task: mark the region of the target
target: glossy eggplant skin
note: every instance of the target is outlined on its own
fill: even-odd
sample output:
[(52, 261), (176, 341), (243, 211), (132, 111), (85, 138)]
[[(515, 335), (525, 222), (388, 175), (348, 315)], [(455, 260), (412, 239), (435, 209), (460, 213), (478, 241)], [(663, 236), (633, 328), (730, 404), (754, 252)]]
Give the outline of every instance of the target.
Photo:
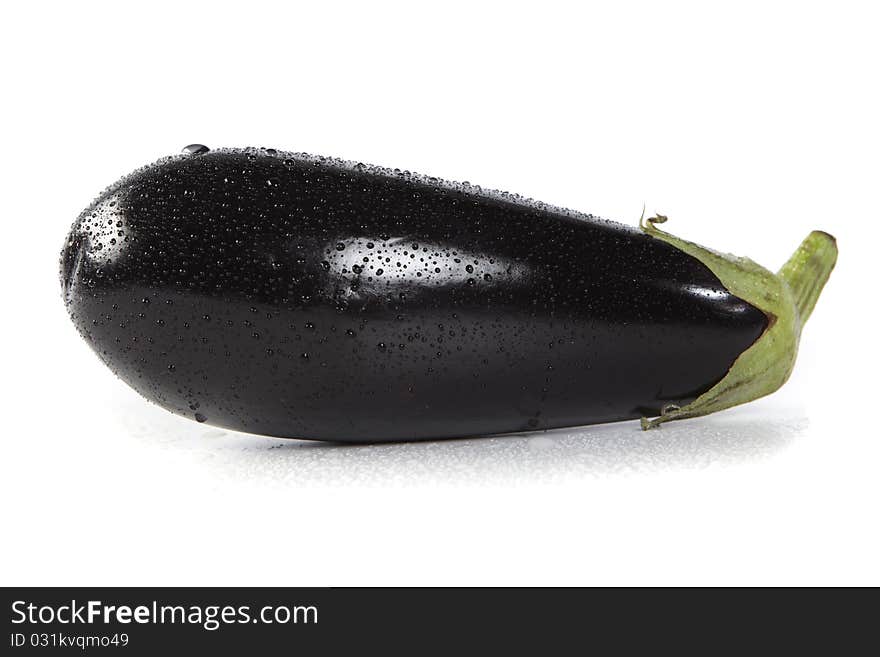
[(764, 313), (728, 292), (703, 263), (673, 247), (627, 226), (473, 187), (330, 159), (259, 149), (221, 150), (168, 158), (134, 173), (106, 190), (75, 222), (61, 256), (63, 295), (76, 328), (110, 369), (146, 398), (175, 413), (231, 429), (275, 436), (343, 441), (382, 441), (472, 436), (591, 424), (657, 414), (664, 404), (687, 404), (722, 378), (736, 358), (761, 335), (768, 323)]

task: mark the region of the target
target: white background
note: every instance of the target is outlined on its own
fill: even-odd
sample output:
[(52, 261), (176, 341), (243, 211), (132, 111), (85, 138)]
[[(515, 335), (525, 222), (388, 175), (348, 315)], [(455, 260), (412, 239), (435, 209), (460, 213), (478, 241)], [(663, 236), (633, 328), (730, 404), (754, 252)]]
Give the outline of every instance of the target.
[[(879, 21), (871, 3), (634, 3), (416, 3), (260, 3), (17, 3), (0, 9), (2, 235), (2, 415), (0, 583), (28, 585), (642, 584), (880, 584), (877, 290), (880, 162)], [(669, 231), (777, 268), (814, 227), (837, 235), (841, 260), (803, 336), (799, 366), (783, 391), (746, 407), (642, 434), (636, 422), (526, 436), (401, 445), (343, 447), (234, 434), (173, 416), (141, 399), (100, 364), (65, 316), (57, 275), (57, 256), (71, 222), (101, 189), (127, 172), (193, 142), (222, 146), (258, 145), (344, 157), (499, 188), (633, 224), (646, 207), (670, 215)]]

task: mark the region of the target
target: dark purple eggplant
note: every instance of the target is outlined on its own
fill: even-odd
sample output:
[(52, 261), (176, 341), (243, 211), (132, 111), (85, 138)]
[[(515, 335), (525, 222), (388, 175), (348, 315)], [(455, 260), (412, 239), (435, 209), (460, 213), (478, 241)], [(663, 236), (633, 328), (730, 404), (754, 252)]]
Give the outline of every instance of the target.
[(426, 439), (515, 432), (642, 418), (646, 428), (672, 419), (702, 415), (770, 393), (785, 382), (793, 366), (800, 330), (837, 259), (834, 238), (814, 231), (777, 276), (747, 260), (718, 254), (660, 231), (661, 216), (643, 222), (638, 229), (473, 186), (332, 159), (260, 149), (210, 150), (195, 146), (133, 173), (106, 190), (75, 222), (60, 258), (63, 295), (75, 326), (108, 367), (144, 397), (177, 414), (231, 429), (274, 436), (346, 441)]

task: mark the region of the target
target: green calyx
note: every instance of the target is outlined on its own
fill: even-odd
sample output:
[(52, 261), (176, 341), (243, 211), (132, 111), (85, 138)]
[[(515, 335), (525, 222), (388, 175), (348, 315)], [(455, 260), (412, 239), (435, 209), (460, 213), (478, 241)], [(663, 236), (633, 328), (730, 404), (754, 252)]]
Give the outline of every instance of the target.
[(644, 212), (639, 227), (649, 235), (665, 242), (697, 259), (708, 267), (729, 292), (764, 312), (768, 319), (767, 327), (761, 336), (735, 360), (727, 374), (716, 384), (692, 402), (682, 407), (667, 405), (656, 419), (642, 418), (641, 427), (646, 430), (672, 420), (702, 416), (754, 400), (774, 392), (786, 382), (794, 368), (801, 332), (836, 262), (838, 253), (834, 237), (821, 231), (812, 231), (776, 275), (749, 259), (720, 253), (674, 236), (659, 229), (657, 225), (665, 222), (667, 217), (660, 215), (644, 220)]

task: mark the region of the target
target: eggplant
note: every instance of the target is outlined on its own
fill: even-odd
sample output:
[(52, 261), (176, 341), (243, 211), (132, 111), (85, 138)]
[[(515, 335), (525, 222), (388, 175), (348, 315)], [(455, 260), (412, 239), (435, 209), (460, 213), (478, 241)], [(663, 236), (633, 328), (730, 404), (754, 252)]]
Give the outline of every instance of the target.
[(511, 195), (401, 171), (270, 149), (210, 149), (194, 144), (109, 186), (75, 221), (61, 254), (62, 295), (76, 328), (107, 366), (145, 398), (176, 414), (230, 429), (272, 436), (354, 442), (444, 438), (529, 431), (641, 418), (643, 428), (718, 411), (768, 394), (783, 384), (793, 368), (800, 333), (837, 258), (835, 239), (822, 231), (813, 231), (777, 275), (748, 260), (711, 251), (661, 231), (662, 215), (641, 221), (638, 229)]

